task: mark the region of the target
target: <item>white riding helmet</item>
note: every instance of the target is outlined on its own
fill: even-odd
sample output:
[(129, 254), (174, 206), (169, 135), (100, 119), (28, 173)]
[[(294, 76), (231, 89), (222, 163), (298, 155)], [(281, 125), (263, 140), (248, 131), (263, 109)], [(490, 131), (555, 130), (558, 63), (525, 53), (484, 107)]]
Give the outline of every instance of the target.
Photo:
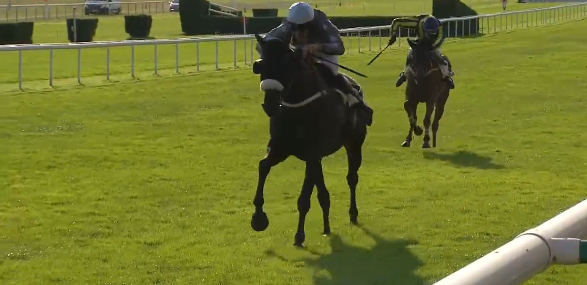
[(314, 16), (314, 10), (310, 4), (303, 2), (296, 2), (290, 6), (286, 20), (291, 23), (301, 25), (309, 22), (313, 20)]

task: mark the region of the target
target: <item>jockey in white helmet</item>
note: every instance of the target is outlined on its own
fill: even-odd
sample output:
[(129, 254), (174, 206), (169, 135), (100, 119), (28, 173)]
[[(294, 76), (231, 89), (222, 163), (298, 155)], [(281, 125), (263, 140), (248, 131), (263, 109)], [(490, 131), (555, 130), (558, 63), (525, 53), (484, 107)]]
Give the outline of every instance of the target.
[[(296, 2), (290, 6), (287, 16), (281, 24), (267, 33), (264, 39), (278, 38), (285, 42), (291, 42), (292, 45), (301, 47), (305, 54), (315, 54), (325, 59), (335, 63), (339, 62), (338, 58), (346, 51), (338, 29), (327, 17), (322, 11), (313, 8), (310, 4), (303, 2)], [(372, 116), (372, 108), (368, 107), (359, 93), (343, 75), (339, 73), (337, 65), (325, 62), (315, 61), (325, 66), (331, 71), (331, 75), (323, 74), (323, 76), (332, 77), (324, 79), (333, 83), (342, 91), (356, 98), (362, 104), (358, 104)], [(261, 46), (257, 44), (257, 49), (262, 59)]]

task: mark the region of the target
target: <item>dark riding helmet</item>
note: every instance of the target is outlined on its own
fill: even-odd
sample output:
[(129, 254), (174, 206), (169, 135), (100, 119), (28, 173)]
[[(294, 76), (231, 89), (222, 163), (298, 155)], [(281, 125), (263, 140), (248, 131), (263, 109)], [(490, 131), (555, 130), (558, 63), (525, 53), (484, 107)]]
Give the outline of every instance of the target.
[(440, 21), (436, 18), (432, 16), (427, 18), (426, 18), (422, 24), (422, 27), (425, 35), (424, 36), (428, 38), (434, 38), (438, 36), (440, 29), (441, 25)]

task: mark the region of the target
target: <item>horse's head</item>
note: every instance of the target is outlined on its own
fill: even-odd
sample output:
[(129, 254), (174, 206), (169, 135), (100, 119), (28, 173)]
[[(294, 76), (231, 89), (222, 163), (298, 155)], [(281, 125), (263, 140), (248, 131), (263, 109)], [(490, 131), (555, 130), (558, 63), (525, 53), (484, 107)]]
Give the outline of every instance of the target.
[(259, 88), (265, 93), (263, 109), (269, 117), (277, 116), (280, 112), (280, 106), (282, 98), (282, 94), (292, 85), (293, 79), (293, 75), (292, 71), (298, 61), (296, 59), (301, 57), (300, 53), (291, 49), (290, 44), (274, 38), (266, 39), (256, 34), (256, 38), (261, 48), (263, 59), (256, 61), (253, 66), (253, 72), (260, 75), (261, 82)]
[(417, 82), (422, 81), (433, 69), (432, 53), (433, 51), (428, 45), (422, 44), (409, 40), (407, 41), (410, 46), (412, 51), (411, 52), (410, 68)]

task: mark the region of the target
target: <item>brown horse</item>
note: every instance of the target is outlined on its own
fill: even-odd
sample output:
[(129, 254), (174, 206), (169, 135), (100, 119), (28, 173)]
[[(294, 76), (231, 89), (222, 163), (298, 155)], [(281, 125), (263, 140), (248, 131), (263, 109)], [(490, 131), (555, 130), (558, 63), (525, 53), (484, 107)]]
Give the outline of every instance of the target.
[(435, 61), (434, 51), (423, 45), (420, 45), (416, 42), (408, 40), (410, 47), (411, 45), (409, 70), (406, 74), (407, 78), (404, 107), (409, 119), (410, 127), (408, 134), (401, 147), (410, 147), (414, 132), (419, 137), (423, 132), (422, 128), (417, 125), (417, 107), (419, 103), (426, 103), (426, 113), (423, 121), (425, 132), (422, 148), (430, 148), (430, 129), (432, 113), (434, 112), (434, 119), (432, 123), (432, 127), (433, 147), (436, 147), (437, 132), (439, 127), (439, 122), (442, 117), (444, 112), (444, 108), (449, 96), (449, 87), (445, 81), (439, 67), (439, 63)]

